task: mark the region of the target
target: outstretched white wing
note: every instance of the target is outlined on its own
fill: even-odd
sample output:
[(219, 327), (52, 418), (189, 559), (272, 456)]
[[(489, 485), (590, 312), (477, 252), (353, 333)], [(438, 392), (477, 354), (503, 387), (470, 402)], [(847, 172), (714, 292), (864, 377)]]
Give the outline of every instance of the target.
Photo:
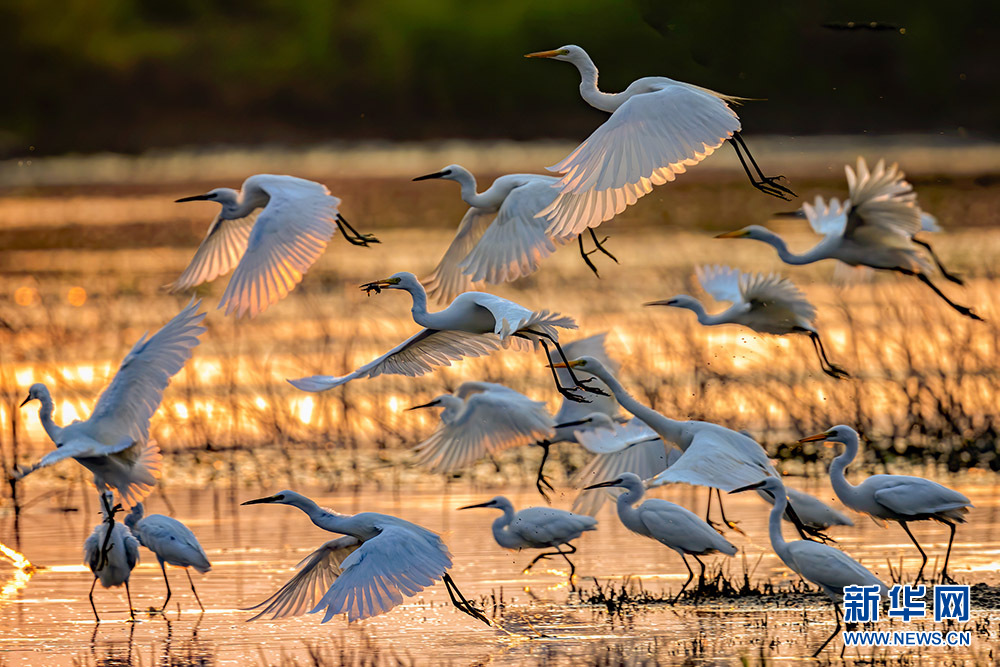
[(123, 361), (114, 378), (99, 398), (92, 415), (87, 422), (87, 430), (90, 436), (103, 443), (112, 445), (127, 439), (144, 442), (149, 438), (149, 420), (160, 404), (164, 391), (173, 375), (180, 371), (192, 354), (193, 348), (199, 344), (199, 336), (207, 330), (200, 323), (206, 315), (198, 312), (201, 302), (192, 300), (184, 309), (148, 340), (145, 335), (136, 343)]
[(421, 281), (429, 297), (441, 303), (449, 302), (460, 293), (472, 290), (475, 286), (472, 280), (460, 267), (472, 249), (479, 242), (490, 223), (493, 214), (471, 206), (463, 217), (453, 240), (435, 269)]
[(703, 289), (717, 301), (735, 303), (742, 301), (741, 279), (743, 275), (741, 271), (731, 267), (719, 265), (710, 266), (706, 265), (696, 267), (696, 275)]
[(845, 168), (852, 206), (843, 236), (864, 241), (870, 238), (881, 239), (887, 236), (900, 236), (909, 238), (921, 231), (921, 212), (916, 203), (916, 196), (910, 183), (905, 180), (905, 174), (894, 164), (887, 169), (883, 160), (879, 161), (874, 169), (870, 172), (864, 159), (859, 156), (855, 172), (848, 164)]
[[(642, 479), (650, 479), (663, 471), (679, 459), (681, 451), (673, 447), (666, 453), (663, 441), (658, 438), (633, 443), (623, 449), (606, 454), (600, 454), (595, 457), (571, 479), (572, 485), (578, 488), (614, 479), (626, 472), (634, 473)], [(622, 491), (621, 489), (600, 489), (582, 490), (574, 500), (573, 511), (582, 513), (592, 516), (596, 515), (608, 498), (617, 497)]]
[(842, 204), (838, 198), (833, 198), (827, 203), (821, 196), (817, 195), (813, 204), (804, 201), (801, 208), (813, 230), (818, 234), (829, 237), (843, 235), (847, 222), (847, 217), (851, 204), (851, 200), (845, 200)]
[(417, 464), (437, 473), (449, 472), (465, 468), (489, 454), (494, 455), (509, 448), (541, 442), (552, 436), (554, 423), (543, 402), (534, 401), (505, 387), (505, 391), (488, 391), (471, 395), (454, 421), (442, 424), (429, 438), (416, 446)]
[(634, 444), (651, 440), (658, 437), (655, 431), (638, 418), (633, 418), (623, 424), (615, 422), (612, 429), (606, 428), (598, 428), (584, 429), (574, 432), (577, 441), (589, 451), (596, 454), (609, 454), (623, 450)]
[(335, 221), (340, 200), (330, 194), (326, 187), (318, 183), (288, 176), (256, 175), (247, 179), (243, 186), (244, 195), (257, 188), (267, 194), (269, 200), (258, 216), (248, 239), (247, 248), (227, 286), (219, 306), (228, 315), (235, 311), (238, 318), (248, 314), (253, 317), (286, 296), (302, 279), (305, 272), (317, 261), (337, 228)]
[(15, 479), (20, 479), (37, 470), (52, 465), (68, 458), (85, 458), (104, 457), (124, 451), (134, 444), (132, 438), (127, 436), (113, 445), (107, 445), (84, 436), (76, 436), (43, 456), (38, 462), (29, 467), (19, 467), (14, 474)]
[(313, 609), (318, 601), (331, 587), (343, 571), (342, 567), (343, 561), (361, 546), (361, 541), (354, 537), (344, 536), (327, 542), (300, 562), (296, 567), (300, 569), (298, 573), (271, 596), (262, 602), (246, 609), (263, 609), (247, 621), (257, 620), (266, 615), (271, 614), (271, 619), (300, 615)]
[(633, 96), (618, 108), (586, 141), (550, 170), (562, 174), (557, 199), (539, 214), (550, 221), (549, 233), (560, 236), (578, 234), (611, 218), (652, 190), (653, 186), (674, 180), (675, 176), (701, 161), (741, 128), (739, 119), (722, 98), (709, 91), (685, 84), (666, 80), (656, 84), (659, 89)]
[(752, 308), (767, 308), (773, 315), (786, 310), (810, 323), (814, 322), (816, 315), (816, 309), (807, 299), (804, 293), (790, 280), (775, 274), (766, 275), (761, 273), (743, 273), (739, 279), (739, 285), (742, 295), (742, 300), (751, 305)]
[(492, 334), (475, 334), (458, 331), (447, 331), (424, 329), (388, 352), (347, 375), (338, 377), (318, 375), (288, 381), (297, 388), (305, 391), (316, 392), (324, 391), (358, 378), (372, 378), (382, 374), (390, 374), (414, 377), (424, 375), (439, 366), (450, 366), (451, 362), (465, 358), (484, 356), (501, 347), (500, 339)]
[(249, 237), (260, 211), (256, 210), (246, 217), (234, 220), (224, 220), (218, 215), (210, 226), (206, 235), (188, 266), (177, 280), (168, 287), (171, 292), (183, 291), (212, 280), (231, 271), (246, 251)]
[(691, 443), (676, 462), (649, 482), (650, 487), (671, 483), (685, 483), (730, 491), (738, 487), (756, 483), (766, 476), (779, 476), (760, 445), (745, 436), (717, 427), (703, 429), (696, 433)]

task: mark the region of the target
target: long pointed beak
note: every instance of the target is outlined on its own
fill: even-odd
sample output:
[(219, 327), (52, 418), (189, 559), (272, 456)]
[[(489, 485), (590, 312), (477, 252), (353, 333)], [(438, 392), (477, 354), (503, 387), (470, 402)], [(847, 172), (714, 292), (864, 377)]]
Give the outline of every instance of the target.
[(552, 58), (564, 54), (564, 50), (558, 49), (554, 50), (544, 51), (529, 53), (524, 55), (525, 58)]
[(599, 483), (585, 487), (583, 490), (590, 490), (600, 488), (613, 487), (617, 485), (619, 481), (617, 479)]
[(420, 181), (432, 179), (442, 178), (446, 175), (444, 171), (440, 171), (433, 173), (424, 175), (413, 178), (412, 181)]
[(424, 404), (423, 404), (410, 407), (405, 410), (409, 411), (427, 408), (439, 406), (439, 401), (436, 399), (432, 401)]
[(460, 510), (464, 510), (478, 508), (492, 507), (492, 501), (488, 501), (483, 503), (466, 506), (458, 508)]
[(243, 502), (241, 505), (250, 505), (257, 504), (272, 503), (276, 502), (277, 495), (273, 495), (267, 497), (255, 499)]
[(828, 439), (832, 434), (828, 431), (827, 431), (802, 438), (798, 440), (798, 443), (802, 443), (818, 441), (822, 441)]
[(743, 230), (736, 230), (728, 232), (716, 235), (715, 238), (741, 238), (746, 236), (746, 232)]
[(771, 217), (778, 218), (796, 218), (801, 219), (806, 218), (805, 212), (800, 209), (793, 211), (775, 212)]
[(577, 367), (583, 364), (583, 360), (571, 360), (568, 364), (564, 362), (561, 362), (550, 364), (549, 365), (550, 368), (562, 368)]
[(31, 400), (33, 400), (31, 396), (29, 395), (30, 396), (26, 397), (19, 407), (23, 407), (28, 404)]
[(671, 306), (673, 301), (671, 298), (666, 300), (662, 300), (649, 302), (644, 303), (643, 306)]
[(382, 288), (384, 288), (398, 284), (400, 280), (390, 278), (386, 279), (378, 280), (360, 285), (360, 289), (366, 291), (369, 295), (373, 291), (377, 294), (381, 293)]
[(733, 494), (743, 492), (756, 489), (762, 487), (766, 482), (766, 480), (761, 480), (761, 481), (732, 490), (728, 493)]
[(206, 194), (185, 197), (175, 200), (175, 203), (182, 203), (196, 201), (210, 200), (212, 196)]

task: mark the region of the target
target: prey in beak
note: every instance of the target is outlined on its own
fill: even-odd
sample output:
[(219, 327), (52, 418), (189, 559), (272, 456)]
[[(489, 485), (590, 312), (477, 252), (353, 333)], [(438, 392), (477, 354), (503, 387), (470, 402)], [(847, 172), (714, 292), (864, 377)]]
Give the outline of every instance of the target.
[(396, 285), (400, 282), (399, 278), (388, 278), (367, 283), (360, 285), (360, 289), (364, 290), (369, 297), (373, 290), (376, 294), (380, 294), (383, 288)]

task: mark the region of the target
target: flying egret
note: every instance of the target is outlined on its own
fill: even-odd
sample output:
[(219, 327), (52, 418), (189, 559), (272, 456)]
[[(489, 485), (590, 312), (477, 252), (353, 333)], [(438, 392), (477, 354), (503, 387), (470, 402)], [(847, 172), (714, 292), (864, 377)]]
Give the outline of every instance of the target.
[(815, 658), (837, 635), (841, 628), (839, 608), (837, 604), (838, 597), (842, 597), (845, 586), (879, 586), (880, 595), (886, 595), (888, 590), (885, 584), (849, 555), (831, 546), (807, 540), (786, 542), (782, 534), (781, 518), (789, 504), (785, 488), (779, 477), (767, 477), (759, 482), (732, 490), (730, 494), (759, 488), (770, 494), (775, 500), (769, 516), (769, 531), (772, 548), (784, 564), (792, 570), (820, 587), (830, 598), (834, 605), (836, 627), (834, 631), (814, 653)]
[(619, 495), (616, 502), (619, 519), (631, 532), (656, 540), (679, 554), (689, 573), (688, 578), (672, 601), (676, 602), (693, 579), (694, 573), (686, 559), (686, 555), (692, 555), (700, 566), (699, 588), (704, 584), (705, 566), (699, 556), (721, 553), (732, 557), (737, 551), (736, 547), (723, 537), (711, 526), (692, 512), (683, 507), (661, 499), (648, 499), (637, 507), (633, 506), (645, 496), (644, 482), (635, 474), (626, 472), (614, 479), (589, 486), (587, 490), (609, 487), (624, 488), (625, 492)]
[(827, 259), (836, 259), (850, 266), (862, 266), (914, 276), (929, 287), (954, 310), (975, 320), (983, 320), (969, 308), (955, 303), (936, 286), (930, 277), (935, 267), (924, 255), (913, 237), (921, 230), (921, 212), (916, 203), (912, 187), (894, 165), (887, 170), (881, 160), (872, 173), (863, 159), (859, 157), (856, 172), (849, 165), (845, 167), (851, 197), (842, 203), (833, 198), (828, 204), (819, 196), (813, 205), (805, 203), (802, 208), (813, 230), (825, 238), (808, 251), (800, 254), (791, 253), (782, 238), (762, 226), (752, 225), (736, 231), (720, 234), (717, 238), (747, 238), (764, 242), (774, 247), (783, 262), (793, 265), (804, 265)]
[(735, 268), (720, 266), (697, 267), (696, 275), (704, 290), (717, 300), (733, 303), (731, 307), (720, 313), (709, 315), (701, 302), (688, 295), (680, 295), (664, 300), (649, 302), (645, 306), (665, 306), (688, 309), (695, 313), (700, 324), (707, 326), (726, 324), (737, 324), (745, 326), (760, 334), (784, 335), (789, 334), (804, 334), (809, 336), (824, 373), (837, 379), (849, 377), (848, 373), (828, 360), (823, 343), (815, 327), (816, 310), (799, 288), (789, 280), (774, 274), (744, 273)]
[(141, 544), (156, 555), (163, 574), (167, 592), (163, 605), (156, 611), (161, 612), (165, 610), (171, 596), (171, 591), (165, 568), (167, 563), (184, 569), (195, 598), (201, 610), (205, 611), (196, 590), (188, 568), (192, 567), (200, 573), (207, 573), (212, 568), (203, 549), (192, 531), (177, 519), (160, 514), (144, 515), (143, 503), (137, 503), (126, 517), (124, 522)]
[[(763, 448), (749, 436), (710, 422), (673, 420), (640, 403), (624, 387), (596, 358), (585, 356), (568, 362), (568, 365), (591, 374), (603, 381), (623, 408), (641, 420), (665, 442), (680, 448), (684, 452), (675, 462), (650, 480), (649, 487), (673, 483), (682, 483), (709, 487), (709, 503), (706, 521), (711, 524), (708, 514), (711, 509), (712, 489), (716, 489), (723, 521), (729, 527), (738, 530), (734, 523), (726, 519), (718, 490), (729, 491), (746, 483), (752, 477), (754, 482), (765, 476), (777, 476), (778, 474)], [(802, 525), (789, 516), (804, 537), (808, 534), (828, 539), (812, 527)]]
[(199, 342), (199, 336), (207, 330), (199, 324), (206, 315), (197, 312), (201, 302), (192, 300), (182, 311), (150, 338), (144, 334), (125, 358), (111, 382), (101, 395), (89, 419), (60, 427), (53, 422), (54, 403), (46, 386), (40, 383), (33, 384), (22, 406), (33, 400), (40, 400), (39, 418), (45, 431), (56, 446), (35, 465), (15, 471), (15, 477), (19, 479), (38, 469), (72, 457), (94, 473), (94, 482), (100, 492), (113, 487), (124, 504), (135, 504), (148, 495), (160, 474), (161, 456), (157, 445), (149, 441), (149, 424), (172, 377), (181, 370)]
[(122, 509), (120, 505), (111, 507), (106, 498), (102, 505), (103, 521), (96, 526), (84, 544), (84, 561), (95, 576), (89, 593), (89, 597), (97, 622), (101, 623), (93, 598), (94, 587), (99, 579), (103, 588), (125, 586), (129, 606), (130, 616), (134, 621), (134, 617), (128, 584), (131, 573), (139, 559), (139, 542), (126, 526), (115, 521), (114, 514)]
[[(551, 343), (565, 360), (565, 355), (558, 341), (557, 328), (572, 329), (577, 327), (573, 319), (547, 310), (533, 311), (506, 299), (482, 292), (466, 292), (459, 295), (443, 310), (433, 313), (427, 311), (427, 295), (422, 285), (411, 272), (399, 272), (389, 278), (364, 284), (361, 289), (378, 293), (385, 289), (404, 290), (411, 295), (413, 304), (411, 311), (414, 321), (425, 328), (388, 352), (347, 375), (338, 377), (317, 375), (288, 381), (294, 386), (305, 391), (318, 392), (327, 390), (357, 378), (371, 378), (383, 374), (393, 374), (413, 377), (424, 375), (437, 366), (448, 366), (452, 360), (486, 355), (500, 348), (529, 349), (540, 344), (548, 353)], [(558, 375), (552, 370), (559, 392), (572, 400), (587, 401), (559, 383)], [(600, 392), (573, 375), (575, 387), (591, 392)]]
[(562, 556), (570, 566), (569, 580), (571, 584), (575, 573), (575, 566), (568, 556), (578, 551), (570, 542), (580, 537), (584, 532), (596, 530), (597, 520), (592, 517), (548, 507), (529, 507), (516, 512), (510, 500), (503, 496), (497, 496), (487, 502), (458, 508), (462, 510), (477, 508), (496, 508), (504, 513), (491, 524), (494, 538), (501, 547), (518, 551), (525, 548), (536, 549), (554, 548), (556, 552), (545, 552), (537, 555), (523, 570), (525, 574), (540, 560), (553, 556)]
[(351, 245), (367, 246), (378, 241), (374, 236), (358, 234), (339, 213), (340, 199), (331, 195), (325, 185), (292, 176), (259, 174), (246, 179), (240, 191), (227, 188), (216, 188), (205, 194), (182, 198), (176, 202), (213, 201), (222, 206), (190, 264), (176, 281), (169, 286), (173, 292), (190, 289), (235, 269), (219, 304), (227, 316), (235, 311), (238, 318), (248, 314), (252, 318), (289, 294), (303, 278), (304, 273), (317, 261), (338, 228)]
[(553, 186), (560, 180), (550, 176), (534, 174), (512, 174), (501, 176), (484, 192), (478, 194), (475, 177), (463, 167), (453, 164), (437, 172), (418, 177), (414, 181), (433, 179), (452, 180), (460, 184), (462, 200), (470, 207), (463, 218), (451, 244), (432, 274), (423, 280), (431, 297), (442, 302), (450, 301), (461, 292), (473, 290), (478, 283), (498, 284), (512, 281), (537, 271), (540, 262), (576, 236), (581, 255), (589, 268), (598, 276), (597, 269), (588, 256), (598, 250), (617, 261), (602, 245), (591, 230), (596, 249), (585, 252), (582, 236), (571, 234), (557, 236), (546, 233), (548, 222), (534, 216), (555, 200), (557, 193)]
[[(548, 232), (560, 235), (579, 234), (610, 219), (651, 191), (653, 186), (666, 183), (707, 157), (727, 141), (733, 146), (752, 185), (764, 193), (787, 200), (794, 192), (776, 182), (782, 177), (764, 177), (740, 135), (741, 121), (729, 105), (741, 99), (663, 77), (647, 77), (636, 80), (622, 93), (604, 93), (598, 89), (598, 70), (588, 55), (580, 46), (570, 45), (558, 49), (528, 54), (527, 58), (549, 58), (573, 63), (581, 75), (580, 93), (586, 102), (597, 109), (611, 113), (610, 118), (568, 156), (549, 169), (560, 174), (557, 198), (539, 214), (552, 222)], [(744, 157), (744, 152), (756, 172), (756, 180)]]
[(323, 624), (337, 614), (346, 613), (350, 622), (385, 613), (438, 580), (443, 580), (454, 607), (488, 625), (493, 625), (483, 613), (464, 597), (447, 571), (452, 567), (451, 553), (438, 535), (416, 524), (388, 515), (370, 512), (345, 515), (322, 509), (312, 500), (292, 491), (286, 490), (272, 496), (246, 501), (242, 505), (269, 503), (290, 505), (306, 513), (316, 526), (345, 536), (327, 542), (298, 564), (299, 572), (270, 597), (249, 609), (264, 608), (251, 621), (270, 614), (272, 619), (324, 611)]
[(947, 567), (956, 530), (956, 523), (966, 523), (965, 515), (972, 504), (966, 496), (935, 482), (920, 477), (886, 474), (870, 476), (858, 485), (849, 484), (844, 471), (857, 455), (859, 448), (859, 437), (855, 430), (845, 425), (838, 425), (827, 431), (804, 438), (798, 442), (829, 441), (845, 444), (845, 450), (834, 459), (830, 467), (830, 478), (834, 491), (842, 503), (853, 510), (867, 514), (884, 527), (886, 519), (898, 522), (921, 554), (922, 562), (916, 581), (921, 581), (928, 557), (908, 527), (910, 521), (934, 520), (949, 526), (950, 536), (940, 579), (955, 583), (947, 573)]

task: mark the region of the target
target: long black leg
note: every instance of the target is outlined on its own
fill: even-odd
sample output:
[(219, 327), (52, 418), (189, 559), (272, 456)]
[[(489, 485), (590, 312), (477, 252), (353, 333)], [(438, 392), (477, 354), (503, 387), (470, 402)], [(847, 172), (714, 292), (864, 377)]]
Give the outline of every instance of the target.
[[(580, 380), (573, 370), (569, 363), (569, 361), (557, 339), (548, 333), (526, 329), (525, 332), (538, 336), (542, 339), (547, 339), (556, 349), (562, 362), (566, 364), (566, 368), (575, 386), (588, 392), (608, 397), (608, 393), (597, 387), (590, 387), (586, 383), (595, 381), (594, 379)], [(548, 348), (542, 342), (546, 352), (547, 358), (551, 359)]]
[(595, 245), (595, 249), (601, 252), (613, 260), (616, 264), (619, 263), (616, 257), (607, 250), (603, 245), (609, 238), (607, 235), (603, 240), (598, 240), (593, 228), (589, 228), (589, 232)]
[(578, 237), (578, 243), (580, 254), (588, 268), (593, 272), (596, 277), (600, 278), (600, 276), (597, 268), (590, 259), (589, 256), (593, 251), (589, 252), (585, 252), (581, 233)]
[(544, 466), (549, 455), (551, 443), (547, 441), (543, 441), (535, 444), (543, 448), (543, 455), (540, 463), (536, 480), (536, 488), (549, 505), (550, 500), (542, 486), (546, 487), (553, 492), (554, 488), (549, 482), (544, 475)]
[(837, 636), (841, 629), (839, 606), (834, 602), (835, 619), (836, 625), (834, 632), (826, 639), (814, 653), (812, 657), (816, 658), (830, 642)]
[(920, 553), (922, 558), (922, 563), (915, 581), (916, 584), (921, 581), (923, 577), (923, 571), (928, 559), (926, 554), (917, 541), (908, 527), (907, 522), (901, 520), (899, 523), (915, 545)]
[(941, 581), (954, 584), (955, 580), (950, 577), (947, 573), (947, 568), (950, 557), (950, 552), (951, 552), (956, 530), (956, 525), (949, 521), (944, 522), (950, 527), (950, 534), (949, 541), (943, 568), (941, 574)]
[(373, 234), (360, 234), (354, 229), (342, 215), (337, 213), (338, 227), (346, 240), (353, 245), (366, 246), (372, 243), (381, 243)]
[(981, 317), (974, 313), (972, 309), (955, 303), (946, 296), (925, 274), (910, 270), (897, 268), (898, 269), (891, 269), (906, 275), (915, 276), (929, 287), (942, 299), (951, 307), (959, 313), (978, 321), (985, 321)]
[(679, 599), (694, 577), (694, 572), (690, 567), (688, 563), (684, 554), (681, 554), (683, 562), (689, 573), (689, 576), (680, 589), (677, 595), (671, 600), (671, 604), (675, 604)]
[(843, 379), (851, 376), (847, 371), (836, 365), (831, 363), (826, 355), (825, 348), (818, 333), (811, 330), (806, 330), (812, 342), (821, 363), (821, 367), (824, 373), (836, 379)]
[(700, 567), (699, 581), (698, 586), (698, 596), (700, 597), (701, 592), (704, 588), (706, 583), (705, 575), (706, 567), (705, 565), (696, 554), (691, 554), (693, 558), (697, 561)]
[(570, 573), (569, 578), (571, 585), (573, 577), (575, 574), (575, 566), (568, 556), (572, 554), (576, 553), (576, 548), (572, 545), (568, 543), (564, 545), (567, 547), (568, 551), (563, 552), (559, 545), (554, 546), (556, 550), (566, 561), (570, 567)]
[(111, 539), (115, 521), (114, 520), (115, 510), (111, 504), (111, 494), (104, 491), (101, 495), (101, 499), (105, 512), (105, 517), (104, 521), (107, 525), (105, 536), (99, 554), (97, 570), (102, 570), (108, 563), (107, 554), (111, 547)]
[(469, 601), (465, 597), (458, 588), (454, 581), (448, 573), (443, 574), (443, 581), (454, 606), (463, 612), (490, 626), (494, 625), (484, 614), (481, 610), (476, 607)]
[(160, 560), (161, 570), (163, 574), (166, 587), (167, 594), (163, 604), (160, 609), (155, 611), (164, 612), (171, 596), (171, 589), (169, 585), (169, 580), (165, 568), (165, 562)]
[(921, 239), (911, 237), (911, 240), (915, 243), (925, 248), (943, 276), (948, 280), (959, 285), (965, 285), (964, 280), (948, 271), (943, 265), (929, 243)]
[(715, 489), (719, 505), (720, 513), (723, 523), (731, 529), (741, 534), (746, 535), (737, 525), (736, 522), (732, 522), (727, 519), (724, 512), (723, 502), (720, 489)]
[[(561, 383), (556, 369), (550, 362), (549, 366), (558, 392), (563, 396), (569, 400), (581, 403), (588, 403), (591, 401), (573, 393), (573, 388), (563, 387)], [(542, 345), (548, 359), (551, 359), (549, 347), (544, 339), (538, 339)], [(520, 333), (516, 333), (512, 335), (528, 340), (532, 340), (529, 336)]]
[(522, 571), (522, 573), (526, 573), (539, 561), (545, 559), (549, 557), (557, 554), (553, 552), (544, 552), (546, 553), (541, 553), (535, 556), (532, 560)]
[(96, 608), (93, 598), (93, 593), (98, 577), (95, 575), (89, 594), (89, 598), (96, 620), (99, 625), (100, 619), (98, 614)]
[(721, 535), (723, 532), (721, 528), (714, 522), (710, 518), (713, 499), (713, 493), (714, 489), (708, 487), (708, 499), (705, 518), (706, 523)]
[(192, 592), (202, 612), (204, 612), (205, 608), (201, 602), (194, 585), (193, 580), (190, 575), (190, 569), (185, 567), (185, 571), (187, 575)]
[(130, 592), (129, 587), (127, 579), (124, 583), (127, 595), (127, 598), (129, 606), (130, 616), (131, 620), (135, 621), (134, 610), (131, 601)]
[[(744, 141), (740, 133), (736, 132), (729, 141), (734, 148), (748, 178), (754, 187), (764, 193), (787, 201), (791, 201), (787, 195), (796, 196), (794, 192), (777, 182), (784, 176), (770, 177), (764, 176)], [(756, 179), (748, 166), (743, 154), (745, 153), (756, 173)]]

